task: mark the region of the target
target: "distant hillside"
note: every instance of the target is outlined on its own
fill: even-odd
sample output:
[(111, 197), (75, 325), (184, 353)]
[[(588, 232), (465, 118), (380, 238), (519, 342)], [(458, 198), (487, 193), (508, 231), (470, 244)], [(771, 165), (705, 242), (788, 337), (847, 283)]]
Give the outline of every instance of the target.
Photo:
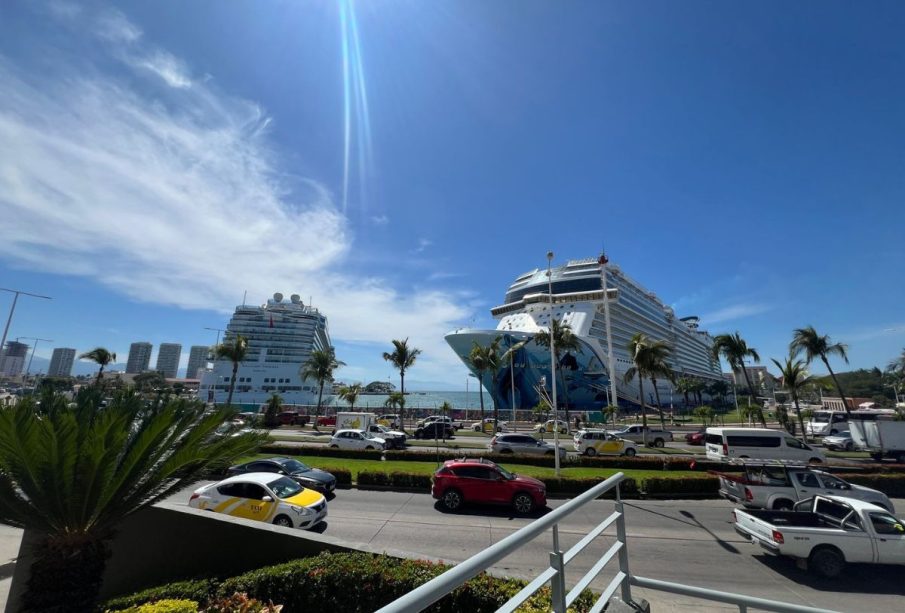
[[(76, 360), (73, 365), (73, 376), (96, 374), (98, 366), (92, 362)], [(31, 367), (29, 372), (33, 374), (40, 373), (47, 373), (50, 360), (36, 355), (32, 360)], [(126, 363), (118, 363), (106, 367), (105, 370), (114, 371), (124, 371), (126, 367)]]
[[(883, 385), (882, 371), (876, 369), (861, 369), (849, 372), (835, 373), (845, 394), (850, 397), (870, 398), (876, 402), (881, 402), (891, 407), (894, 403), (895, 396), (892, 389)], [(832, 395), (837, 395), (836, 389), (830, 376), (817, 378)]]

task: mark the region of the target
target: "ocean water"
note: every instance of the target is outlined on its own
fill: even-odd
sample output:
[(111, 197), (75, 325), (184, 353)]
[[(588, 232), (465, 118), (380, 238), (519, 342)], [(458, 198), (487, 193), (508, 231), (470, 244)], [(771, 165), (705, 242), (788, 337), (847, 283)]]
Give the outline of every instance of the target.
[[(454, 409), (480, 409), (480, 399), (476, 391), (467, 392), (445, 391), (429, 391), (427, 392), (406, 392), (406, 410), (421, 409), (429, 409), (435, 412), (444, 402), (448, 402)], [(355, 405), (355, 409), (374, 409), (383, 408), (387, 395), (361, 395)], [(325, 405), (341, 409), (349, 406), (346, 402), (332, 395), (329, 400), (325, 400)], [(485, 410), (493, 410), (493, 400), (488, 392), (483, 392)]]

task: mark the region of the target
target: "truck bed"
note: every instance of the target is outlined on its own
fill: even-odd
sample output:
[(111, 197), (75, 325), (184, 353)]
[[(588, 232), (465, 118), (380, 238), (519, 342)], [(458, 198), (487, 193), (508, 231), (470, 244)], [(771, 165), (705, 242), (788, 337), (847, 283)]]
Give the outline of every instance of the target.
[(838, 524), (833, 525), (817, 514), (812, 512), (779, 511), (773, 510), (762, 510), (746, 509), (745, 513), (760, 520), (777, 527), (804, 527), (817, 528), (821, 527), (834, 528), (838, 528)]

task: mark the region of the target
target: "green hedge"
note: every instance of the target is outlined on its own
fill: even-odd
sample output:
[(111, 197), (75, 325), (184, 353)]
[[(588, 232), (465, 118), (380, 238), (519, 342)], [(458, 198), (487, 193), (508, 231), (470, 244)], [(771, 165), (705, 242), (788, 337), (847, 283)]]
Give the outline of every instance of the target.
[[(605, 477), (595, 478), (559, 478), (551, 477), (549, 478), (539, 478), (546, 484), (548, 494), (560, 495), (565, 494), (574, 496), (582, 493), (590, 489), (606, 479)], [(622, 498), (639, 498), (639, 489), (637, 481), (632, 478), (625, 478), (620, 485), (620, 494)], [(615, 498), (615, 490), (610, 490), (602, 497), (607, 498)]]
[(713, 476), (695, 476), (693, 477), (650, 477), (642, 480), (641, 489), (645, 494), (654, 496), (663, 495), (675, 495), (688, 494), (717, 496), (720, 483), (718, 478)]
[(891, 497), (905, 497), (905, 475), (901, 474), (847, 474), (839, 476), (851, 483), (876, 489)]
[(351, 486), (352, 482), (352, 474), (350, 470), (341, 468), (332, 468), (324, 470), (333, 475), (336, 479), (336, 484), (339, 486)]
[(147, 589), (132, 595), (114, 599), (105, 604), (100, 610), (123, 610), (146, 603), (169, 599), (178, 600), (188, 600), (198, 602), (205, 602), (210, 599), (216, 597), (217, 593), (218, 582), (211, 579), (198, 579), (171, 583), (163, 586)]
[[(362, 553), (323, 553), (316, 556), (256, 570), (218, 583), (215, 596), (222, 597), (236, 593), (247, 593), (249, 597), (284, 605), (284, 611), (301, 611), (329, 609), (346, 613), (370, 613), (407, 593), (452, 567), (426, 561), (408, 560)], [(498, 578), (482, 573), (425, 610), (440, 613), (456, 613), (465, 611), (479, 613), (495, 611), (527, 584), (522, 580)], [(149, 590), (107, 602), (106, 608), (115, 611), (165, 598), (179, 598), (185, 586), (184, 582)], [(544, 587), (518, 611), (526, 613), (539, 613), (550, 611), (549, 589)], [(593, 604), (593, 595), (586, 589), (568, 610), (574, 613), (588, 612)], [(171, 591), (172, 586), (181, 586)]]

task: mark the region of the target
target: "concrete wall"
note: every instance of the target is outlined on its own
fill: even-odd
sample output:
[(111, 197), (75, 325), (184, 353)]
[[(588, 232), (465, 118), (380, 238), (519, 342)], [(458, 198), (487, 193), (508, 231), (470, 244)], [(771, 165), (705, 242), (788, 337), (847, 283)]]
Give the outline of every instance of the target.
[[(316, 533), (281, 527), (163, 503), (131, 515), (120, 526), (111, 544), (112, 554), (108, 562), (101, 591), (101, 600), (176, 580), (207, 576), (233, 576), (246, 571), (327, 551), (337, 552), (360, 550), (381, 553), (363, 544), (350, 543)], [(39, 535), (27, 530), (23, 538), (6, 609), (6, 613), (14, 613), (20, 610), (19, 602), (27, 581), (31, 560), (30, 549)], [(403, 558), (401, 552), (386, 552)]]

